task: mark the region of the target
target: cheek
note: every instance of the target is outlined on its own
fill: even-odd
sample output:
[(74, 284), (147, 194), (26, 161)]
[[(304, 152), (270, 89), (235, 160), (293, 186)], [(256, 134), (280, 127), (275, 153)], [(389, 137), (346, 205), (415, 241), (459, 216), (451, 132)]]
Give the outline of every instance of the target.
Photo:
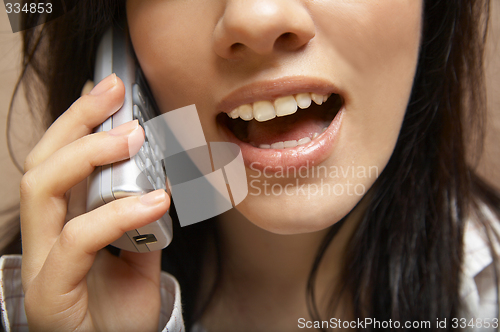
[[(311, 3), (310, 12), (316, 24), (317, 34), (310, 46), (315, 51), (323, 68), (347, 94), (345, 102), (346, 110), (336, 150), (325, 163), (329, 170), (340, 169), (340, 176), (323, 176), (323, 180), (309, 178), (305, 195), (299, 196), (274, 195), (253, 197), (244, 202), (239, 208), (248, 218), (266, 229), (279, 233), (300, 233), (324, 228), (344, 216), (358, 203), (362, 196), (356, 193), (356, 188), (362, 188), (361, 192), (366, 193), (389, 160), (397, 140), (411, 91), (417, 63), (421, 29), (421, 2), (413, 0), (395, 0), (371, 1), (327, 1)], [(334, 191), (338, 188), (341, 194), (314, 194), (323, 189)], [(366, 174), (359, 174), (358, 170), (364, 170)]]
[[(380, 173), (390, 157), (397, 139), (410, 94), (417, 61), (421, 24), (421, 0), (360, 0), (330, 1), (313, 1), (305, 1), (316, 26), (316, 36), (305, 51), (306, 56), (311, 56), (309, 61), (299, 62), (305, 71), (313, 69), (326, 75), (347, 93), (345, 102), (346, 110), (336, 150), (324, 165), (348, 169), (354, 165), (369, 170), (373, 167)], [(129, 0), (127, 6), (131, 36), (137, 56), (152, 88), (156, 100), (164, 112), (194, 103), (198, 105), (213, 103), (215, 87), (229, 84), (231, 76), (218, 66), (212, 43), (213, 28), (223, 13), (225, 1), (197, 1), (195, 7), (191, 1)], [(294, 233), (312, 231), (327, 227), (350, 211), (360, 199), (361, 195), (313, 195), (310, 199), (308, 191), (305, 195), (250, 195), (238, 208), (246, 217), (265, 229), (280, 233)], [(359, 184), (368, 190), (375, 178), (349, 175), (328, 179), (330, 188), (338, 184), (348, 191), (347, 181), (354, 185)], [(306, 180), (307, 184), (318, 185), (318, 178)], [(289, 190), (295, 193), (296, 186)], [(252, 186), (250, 192), (256, 192)], [(277, 181), (270, 179), (271, 184)]]
[(322, 40), (317, 41), (329, 46), (324, 49), (323, 54), (325, 58), (335, 59), (332, 72), (342, 78), (342, 84), (349, 93), (346, 97), (346, 119), (343, 130), (346, 147), (345, 158), (356, 158), (358, 163), (376, 165), (383, 168), (391, 155), (397, 139), (410, 95), (417, 63), (421, 31), (421, 20), (422, 2), (414, 0), (385, 0), (383, 1), (339, 1), (334, 4), (324, 1), (322, 13), (316, 11), (316, 19)]
[[(214, 27), (217, 12), (213, 7), (208, 11), (208, 2), (199, 2), (195, 8), (187, 1), (128, 0), (127, 5), (128, 21), (131, 37), (137, 57), (143, 71), (148, 79), (157, 103), (163, 111), (171, 110), (195, 103), (196, 99), (205, 93), (206, 89), (203, 88), (205, 81), (199, 78), (213, 77), (212, 67), (207, 65), (212, 56), (209, 52), (212, 48), (210, 34)], [(197, 95), (192, 94), (195, 90)]]
[(377, 1), (368, 0), (364, 1), (345, 1), (325, 2), (312, 8), (319, 35), (330, 40), (321, 42), (331, 45), (330, 52), (339, 60), (353, 71), (361, 71), (365, 74), (372, 72), (369, 68), (376, 64), (383, 65), (389, 60), (400, 62), (405, 55), (413, 56), (417, 52), (421, 29), (421, 19), (422, 3), (418, 0), (391, 0)]

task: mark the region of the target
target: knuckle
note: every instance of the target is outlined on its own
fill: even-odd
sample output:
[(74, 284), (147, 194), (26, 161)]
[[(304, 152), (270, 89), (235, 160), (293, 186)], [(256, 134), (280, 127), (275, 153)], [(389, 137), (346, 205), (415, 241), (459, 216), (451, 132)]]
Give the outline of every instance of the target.
[[(69, 126), (73, 128), (76, 136), (71, 136), (74, 138), (70, 141), (76, 140), (78, 133), (83, 132), (91, 132), (92, 128), (89, 128), (86, 124), (85, 120), (90, 116), (88, 110), (92, 108), (88, 104), (88, 96), (86, 95), (79, 98), (75, 101), (72, 104), (57, 120), (53, 123), (51, 127), (57, 123), (60, 125), (56, 126), (60, 131), (63, 126), (65, 127)], [(83, 127), (83, 130), (80, 128)]]
[(32, 170), (27, 172), (23, 175), (23, 176), (20, 183), (20, 195), (23, 197), (31, 196), (34, 191), (34, 189), (36, 186), (37, 181), (33, 171)]
[(37, 326), (39, 330), (47, 330), (42, 328), (43, 322), (46, 317), (47, 302), (45, 300), (43, 294), (44, 290), (39, 287), (35, 287), (38, 285), (32, 285), (26, 292), (24, 296), (24, 309), (27, 317), (30, 323), (30, 331), (33, 325)]
[(29, 284), (23, 280), (24, 300), (24, 306), (27, 316), (31, 316), (36, 315), (40, 312), (41, 291), (41, 287), (39, 287), (39, 283), (36, 276), (34, 276)]
[(89, 107), (87, 106), (89, 102), (89, 97), (88, 95), (84, 95), (79, 98), (71, 105), (67, 111), (69, 115), (73, 120), (74, 122), (86, 127), (90, 130), (93, 128), (88, 128), (86, 124), (85, 119), (89, 115), (87, 111)]
[(24, 305), (27, 316), (30, 316), (36, 313), (38, 305), (37, 304), (37, 300), (35, 296), (33, 294), (33, 290), (32, 292), (31, 289), (25, 293), (24, 300)]
[(91, 135), (87, 135), (80, 138), (73, 142), (73, 144), (72, 148), (75, 150), (83, 152), (86, 151), (86, 150), (91, 143)]
[(30, 152), (26, 158), (23, 166), (24, 170), (25, 173), (32, 169), (32, 168), (36, 166), (36, 159), (34, 155), (34, 151)]
[(64, 226), (62, 231), (59, 236), (59, 242), (62, 248), (69, 248), (74, 247), (77, 243), (79, 231), (75, 225), (74, 227), (75, 223), (71, 221)]
[[(115, 222), (112, 222), (116, 225), (116, 232), (123, 233), (129, 230), (124, 226), (128, 224), (128, 221), (134, 217), (133, 209), (131, 208), (134, 203), (130, 200), (131, 196), (127, 198), (124, 198), (116, 200), (106, 204), (106, 217), (111, 223), (114, 219)], [(117, 223), (116, 221), (121, 221)]]
[(115, 155), (121, 151), (126, 151), (128, 148), (127, 141), (120, 138), (111, 138), (104, 132), (98, 132), (86, 136), (81, 139), (80, 151), (87, 151), (88, 155), (87, 162), (93, 167), (114, 162)]
[(102, 138), (102, 136), (97, 134), (91, 134), (83, 137), (75, 141), (75, 150), (79, 151), (86, 155), (85, 160), (88, 165), (93, 166), (97, 166), (95, 160), (103, 153), (103, 149), (100, 145), (100, 141)]
[(78, 113), (82, 111), (82, 106), (85, 105), (88, 100), (88, 96), (86, 95), (82, 95), (84, 96), (81, 96), (73, 102), (70, 106), (67, 111), (75, 113)]
[(109, 214), (115, 216), (119, 218), (125, 217), (127, 214), (125, 213), (124, 215), (124, 210), (126, 209), (127, 205), (122, 203), (129, 203), (121, 200), (116, 200), (112, 202), (111, 201), (109, 205), (108, 203), (109, 210)]
[(71, 143), (70, 151), (78, 151), (78, 155), (82, 158), (80, 159), (91, 164), (91, 160), (93, 159), (95, 154), (100, 153), (100, 148), (96, 145), (96, 141), (95, 134), (92, 134), (81, 137)]

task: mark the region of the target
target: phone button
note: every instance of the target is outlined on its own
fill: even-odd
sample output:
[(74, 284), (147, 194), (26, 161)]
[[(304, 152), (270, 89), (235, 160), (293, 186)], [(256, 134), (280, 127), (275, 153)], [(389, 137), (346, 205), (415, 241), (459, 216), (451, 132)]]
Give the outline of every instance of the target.
[(133, 87), (133, 94), (132, 99), (133, 97), (133, 103), (137, 105), (141, 106), (143, 111), (146, 112), (147, 109), (148, 111), (148, 105), (147, 100), (144, 94), (138, 84), (134, 84)]

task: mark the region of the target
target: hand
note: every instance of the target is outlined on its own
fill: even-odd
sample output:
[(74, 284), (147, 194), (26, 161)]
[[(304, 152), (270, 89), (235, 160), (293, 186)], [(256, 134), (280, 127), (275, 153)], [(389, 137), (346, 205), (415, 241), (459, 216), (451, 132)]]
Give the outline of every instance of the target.
[(21, 184), (21, 225), (23, 249), (22, 279), (25, 296), (25, 305), (30, 331), (157, 331), (160, 309), (160, 269), (161, 251), (142, 254), (122, 251), (119, 258), (101, 249), (119, 238), (124, 232), (141, 227), (158, 219), (166, 212), (170, 204), (169, 196), (161, 189), (140, 197), (130, 197), (116, 200), (90, 212), (74, 216), (68, 214), (68, 201), (71, 195), (71, 204), (80, 208), (85, 205), (86, 190), (69, 191), (77, 185), (80, 189), (95, 167), (126, 159), (138, 151), (144, 140), (144, 132), (136, 121), (125, 124), (109, 132), (91, 133), (94, 128), (119, 109), (123, 103), (125, 90), (123, 83), (114, 74), (105, 79), (88, 94), (83, 95), (62, 115), (55, 121), (29, 155), (25, 163), (25, 172)]

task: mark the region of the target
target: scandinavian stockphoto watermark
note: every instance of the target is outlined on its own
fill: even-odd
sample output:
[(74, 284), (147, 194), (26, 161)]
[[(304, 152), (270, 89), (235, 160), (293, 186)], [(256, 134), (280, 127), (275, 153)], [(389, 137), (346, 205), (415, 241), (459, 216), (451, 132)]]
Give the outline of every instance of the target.
[(156, 187), (161, 187), (161, 182), (165, 182), (161, 175), (159, 180), (155, 180), (164, 167), (169, 187), (181, 226), (187, 226), (216, 216), (229, 210), (243, 201), (248, 193), (247, 177), (241, 150), (236, 144), (227, 142), (207, 142), (202, 128), (200, 118), (194, 104), (159, 115), (144, 123), (144, 131), (148, 139), (147, 148), (143, 146), (135, 158), (141, 173), (137, 174), (137, 184), (142, 187), (148, 187), (152, 190), (156, 181), (160, 184)]
[(263, 167), (256, 162), (251, 164), (250, 168), (253, 172), (249, 177), (249, 194), (255, 196), (279, 196), (283, 195), (288, 196), (303, 196), (309, 199), (313, 197), (326, 195), (341, 196), (345, 195), (352, 196), (364, 196), (367, 190), (366, 185), (357, 181), (360, 179), (376, 179), (379, 175), (379, 168), (376, 166), (367, 166), (357, 165), (341, 166), (333, 165), (329, 166), (321, 165), (315, 165), (308, 161), (305, 165), (298, 167), (289, 166), (272, 168), (267, 166)]
[[(366, 192), (366, 179), (376, 179), (379, 175), (378, 166), (335, 166), (315, 165), (311, 161), (300, 167), (290, 166), (279, 168), (253, 163), (249, 167), (252, 172), (247, 175), (241, 150), (236, 144), (227, 142), (207, 142), (203, 130), (199, 116), (194, 104), (156, 116), (143, 124), (149, 147), (141, 149), (148, 151), (163, 163), (173, 201), (182, 226), (193, 224), (221, 214), (236, 206), (244, 200), (248, 194), (255, 196), (262, 195), (268, 196), (295, 195), (311, 198), (321, 195), (348, 196), (363, 196)], [(157, 173), (161, 173), (161, 164), (148, 159), (148, 153), (140, 151), (136, 158), (141, 172), (137, 177), (137, 183), (145, 186), (154, 185)], [(164, 182), (160, 175), (159, 182)]]
[(298, 318), (298, 327), (301, 329), (339, 329), (379, 329), (384, 330), (405, 329), (426, 330), (432, 327), (439, 329), (447, 329), (451, 327), (453, 329), (468, 329), (472, 330), (489, 329), (491, 328), (496, 329), (500, 326), (498, 318), (462, 318), (442, 319), (414, 321), (380, 320), (373, 318), (368, 318), (352, 320), (343, 320), (336, 318), (331, 318), (327, 320), (320, 321), (316, 320), (312, 321), (304, 318)]

